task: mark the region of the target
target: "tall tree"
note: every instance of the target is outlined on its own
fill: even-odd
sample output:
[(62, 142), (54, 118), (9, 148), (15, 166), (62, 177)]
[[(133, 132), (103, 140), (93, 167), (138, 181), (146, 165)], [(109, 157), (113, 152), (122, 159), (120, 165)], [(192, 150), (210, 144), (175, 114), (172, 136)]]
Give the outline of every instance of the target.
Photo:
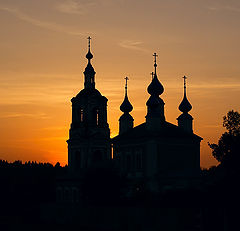
[(220, 163), (229, 167), (233, 167), (239, 164), (240, 158), (240, 113), (232, 110), (227, 113), (227, 115), (223, 117), (223, 127), (225, 127), (227, 131), (221, 135), (220, 140), (219, 138), (218, 144), (212, 144), (208, 143), (210, 147), (212, 150), (212, 154)]

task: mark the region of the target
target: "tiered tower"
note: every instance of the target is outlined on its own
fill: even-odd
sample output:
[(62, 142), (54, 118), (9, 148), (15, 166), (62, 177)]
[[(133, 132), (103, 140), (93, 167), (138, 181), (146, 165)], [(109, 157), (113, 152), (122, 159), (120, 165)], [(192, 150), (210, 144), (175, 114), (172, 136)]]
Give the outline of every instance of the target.
[(95, 75), (96, 73), (91, 63), (93, 56), (90, 50), (90, 43), (91, 39), (89, 36), (88, 41), (88, 52), (86, 55), (88, 62), (84, 72), (84, 89), (79, 92), (76, 96), (72, 98), (72, 121), (69, 135), (68, 146), (68, 164), (71, 170), (75, 172), (88, 167), (95, 163), (103, 161), (111, 158), (110, 139), (110, 133), (109, 126), (107, 122), (107, 98), (101, 95), (101, 94), (95, 87)]

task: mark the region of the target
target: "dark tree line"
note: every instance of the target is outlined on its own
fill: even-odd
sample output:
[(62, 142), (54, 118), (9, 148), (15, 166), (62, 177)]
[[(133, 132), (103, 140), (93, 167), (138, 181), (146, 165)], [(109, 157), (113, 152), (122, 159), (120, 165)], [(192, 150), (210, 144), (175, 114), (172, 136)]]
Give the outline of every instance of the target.
[(16, 212), (24, 210), (24, 208), (31, 208), (39, 206), (42, 202), (53, 202), (55, 199), (55, 186), (56, 176), (65, 174), (67, 170), (67, 167), (61, 167), (58, 162), (54, 167), (52, 164), (48, 163), (27, 162), (23, 163), (21, 161), (17, 161), (10, 163), (4, 160), (0, 160), (0, 200), (1, 208), (0, 213), (6, 213), (6, 211), (12, 212)]

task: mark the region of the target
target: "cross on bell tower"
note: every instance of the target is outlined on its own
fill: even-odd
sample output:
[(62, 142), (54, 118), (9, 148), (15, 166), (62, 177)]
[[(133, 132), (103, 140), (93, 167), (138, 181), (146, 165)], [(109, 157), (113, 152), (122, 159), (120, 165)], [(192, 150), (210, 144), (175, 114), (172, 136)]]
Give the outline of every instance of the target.
[(91, 37), (90, 36), (86, 39), (88, 39), (88, 47), (90, 51), (90, 45)]

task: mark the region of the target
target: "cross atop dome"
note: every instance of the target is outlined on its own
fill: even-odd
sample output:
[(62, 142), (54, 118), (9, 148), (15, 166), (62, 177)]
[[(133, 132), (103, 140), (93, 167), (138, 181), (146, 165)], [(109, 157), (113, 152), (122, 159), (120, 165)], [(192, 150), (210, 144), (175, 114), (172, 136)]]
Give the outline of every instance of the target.
[(88, 39), (88, 47), (90, 50), (90, 42), (92, 38), (90, 36), (86, 39)]
[(123, 78), (126, 80), (125, 87), (125, 94), (127, 94), (127, 81), (130, 79), (127, 77)]
[(155, 53), (153, 54), (154, 58), (154, 62), (155, 74), (156, 76), (156, 72), (157, 62), (156, 58), (159, 56)]
[(186, 95), (186, 80), (187, 78), (184, 74), (183, 80), (184, 78), (184, 95)]

